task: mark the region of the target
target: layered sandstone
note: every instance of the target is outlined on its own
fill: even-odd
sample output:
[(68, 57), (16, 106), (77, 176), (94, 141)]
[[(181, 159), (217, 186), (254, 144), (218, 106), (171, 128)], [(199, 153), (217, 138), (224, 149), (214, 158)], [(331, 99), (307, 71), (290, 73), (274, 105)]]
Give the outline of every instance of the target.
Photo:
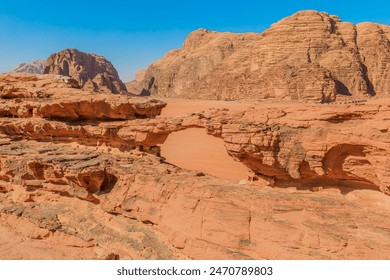
[[(388, 174), (390, 167), (387, 159), (389, 126), (386, 121), (390, 113), (390, 100), (386, 98), (366, 103), (358, 103), (327, 105), (314, 105), (259, 103), (247, 108), (230, 112), (223, 109), (215, 109), (183, 116), (154, 119), (167, 104), (161, 101), (118, 95), (119, 96), (84, 94), (80, 99), (79, 90), (70, 83), (49, 75), (37, 77), (33, 75), (5, 75), (0, 78), (0, 95), (3, 99), (0, 104), (1, 132), (10, 136), (23, 137), (41, 141), (70, 142), (94, 146), (100, 143), (126, 150), (140, 145), (144, 148), (154, 148), (165, 141), (169, 134), (173, 132), (195, 127), (205, 128), (208, 133), (222, 139), (230, 155), (246, 165), (255, 173), (278, 179), (296, 180), (301, 183), (313, 183), (317, 180), (332, 183), (342, 182), (350, 187), (376, 189), (389, 194), (390, 181)], [(81, 125), (75, 126), (69, 122), (77, 122)]]
[[(118, 95), (98, 95), (81, 91), (70, 77), (46, 75), (0, 75), (0, 256), (7, 259), (200, 259), (387, 259), (389, 250), (389, 197), (382, 193), (389, 193), (389, 128), (386, 124), (390, 113), (390, 101), (386, 99), (361, 103), (326, 105), (254, 103), (230, 110), (221, 108), (168, 117), (157, 116), (167, 103), (151, 99)], [(229, 153), (252, 170), (253, 174), (244, 185), (223, 180), (201, 172), (185, 170), (166, 162), (159, 154), (160, 147), (171, 133), (190, 128), (203, 128), (204, 132), (222, 139)], [(257, 177), (262, 177), (270, 181), (271, 188)]]
[(57, 53), (50, 55), (46, 63), (44, 74), (57, 74), (70, 77), (77, 81), (83, 89), (94, 92), (115, 93), (115, 94), (122, 93), (127, 93), (126, 87), (120, 79), (116, 70), (112, 64), (102, 56), (82, 52), (75, 49), (66, 49)]
[(186, 171), (165, 163), (152, 155), (103, 150), (88, 146), (45, 143), (24, 140), (14, 143), (2, 135), (1, 150), (1, 180), (0, 248), (2, 258), (29, 259), (176, 259), (382, 259), (388, 258), (389, 243), (388, 202), (373, 193), (352, 193), (345, 197), (336, 193), (295, 191), (248, 185), (240, 185), (224, 182), (210, 176), (200, 176), (195, 172)]
[[(390, 195), (390, 164), (388, 157), (390, 152), (388, 139), (389, 127), (387, 122), (390, 112), (390, 99), (386, 98), (365, 103), (338, 104), (332, 105), (316, 105), (260, 103), (230, 112), (223, 109), (214, 109), (174, 118), (159, 119), (144, 121), (143, 126), (150, 144), (162, 144), (171, 132), (196, 127), (205, 129), (207, 133), (222, 139), (229, 154), (245, 165), (260, 177), (264, 176), (273, 182), (277, 181), (281, 185), (285, 184), (296, 185), (308, 189), (320, 185), (325, 188), (338, 188), (345, 192), (357, 189), (373, 189)], [(118, 135), (126, 138), (132, 135), (130, 131), (134, 129), (129, 126), (118, 131)]]
[(39, 76), (18, 74), (0, 75), (0, 96), (3, 100), (0, 115), (24, 118), (32, 118), (37, 117), (57, 119), (70, 119), (74, 120), (83, 119), (122, 120), (141, 118), (153, 117), (161, 113), (161, 109), (167, 104), (154, 99), (133, 99), (123, 95), (119, 95), (115, 97), (108, 95), (96, 95), (89, 93), (82, 93), (79, 88), (77, 81), (66, 76), (52, 75), (41, 75)]
[(314, 11), (301, 11), (274, 24), (267, 30), (262, 33), (250, 33), (240, 34), (215, 32), (202, 29), (192, 32), (185, 41), (181, 49), (171, 51), (158, 61), (150, 65), (141, 84), (143, 92), (156, 96), (232, 100), (245, 99), (311, 100), (325, 102), (330, 102), (341, 99), (362, 99), (374, 96), (387, 96), (390, 89), (389, 66), (390, 57), (389, 26), (371, 23), (354, 24), (340, 21), (338, 17)]

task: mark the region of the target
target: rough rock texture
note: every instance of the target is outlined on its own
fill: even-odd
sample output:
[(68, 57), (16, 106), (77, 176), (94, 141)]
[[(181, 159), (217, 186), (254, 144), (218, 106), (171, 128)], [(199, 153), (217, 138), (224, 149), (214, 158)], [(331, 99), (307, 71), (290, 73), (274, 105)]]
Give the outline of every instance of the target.
[(329, 102), (341, 99), (355, 98), (359, 99), (374, 96), (388, 96), (390, 89), (390, 59), (389, 26), (370, 23), (355, 24), (340, 21), (338, 17), (314, 11), (301, 11), (274, 24), (267, 30), (260, 34), (251, 33), (239, 34), (214, 32), (203, 29), (195, 31), (188, 36), (181, 49), (171, 51), (160, 60), (150, 65), (141, 84), (144, 92), (157, 96), (215, 99), (259, 99), (270, 98), (294, 100), (312, 100)]
[[(147, 137), (151, 143), (158, 144), (165, 140), (171, 132), (193, 127), (204, 127), (208, 133), (224, 140), (227, 151), (234, 157), (250, 168), (256, 175), (265, 176), (281, 184), (292, 185), (296, 183), (302, 188), (311, 188), (318, 185), (325, 187), (332, 187), (339, 186), (342, 191), (349, 191), (355, 189), (371, 189), (381, 191), (386, 194), (390, 194), (390, 162), (388, 158), (390, 153), (388, 120), (390, 113), (390, 99), (374, 100), (365, 104), (361, 103), (327, 105), (277, 104), (259, 104), (238, 112), (231, 113), (225, 110), (215, 109), (210, 111), (191, 114), (184, 117), (164, 120), (158, 119), (145, 122), (144, 126), (150, 132)], [(125, 135), (120, 130), (118, 134)]]
[(144, 95), (149, 95), (145, 92), (142, 92), (143, 88), (141, 84), (144, 78), (146, 73), (146, 69), (142, 69), (138, 71), (135, 76), (135, 80), (125, 83), (126, 87), (128, 92), (135, 94)]
[(77, 81), (83, 89), (91, 91), (108, 93), (109, 92), (117, 94), (120, 93), (127, 93), (126, 87), (120, 79), (116, 70), (112, 64), (102, 56), (82, 52), (75, 49), (66, 49), (51, 55), (47, 60), (46, 65), (44, 70), (44, 74), (57, 74), (71, 77)]
[(161, 110), (166, 104), (160, 101), (153, 99), (132, 99), (125, 95), (121, 95), (114, 97), (110, 95), (97, 95), (81, 92), (78, 88), (78, 83), (71, 78), (65, 76), (47, 75), (33, 76), (35, 75), (12, 74), (0, 76), (0, 91), (1, 103), (0, 116), (27, 118), (41, 117), (54, 119), (77, 120), (93, 119), (96, 120), (125, 120), (137, 118), (142, 118), (153, 117), (160, 114)]
[[(256, 104), (239, 112), (217, 109), (171, 118), (156, 117), (166, 104), (155, 100), (117, 95), (101, 95), (87, 94), (74, 87), (72, 79), (50, 75), (19, 75), (0, 75), (0, 257), (6, 259), (300, 259), (389, 259), (390, 243), (390, 197), (383, 194), (389, 187), (389, 128), (385, 121), (389, 118), (390, 101), (386, 99), (361, 105), (353, 104), (340, 105)], [(166, 162), (160, 157), (158, 144), (163, 143), (170, 133), (191, 127), (204, 127), (206, 132), (224, 140), (229, 153), (253, 169), (255, 182), (239, 185), (201, 173), (181, 169)], [(274, 177), (275, 188), (267, 187), (255, 179), (262, 174)], [(287, 186), (307, 189), (301, 191)]]
[(46, 62), (45, 60), (35, 60), (35, 61), (27, 63), (22, 63), (17, 66), (17, 67), (10, 71), (12, 73), (26, 73), (43, 74)]
[(293, 191), (248, 185), (230, 184), (208, 176), (198, 177), (196, 172), (185, 171), (163, 162), (149, 154), (123, 153), (77, 145), (67, 145), (27, 141), (11, 142), (4, 136), (0, 148), (2, 156), (1, 163), (1, 180), (0, 249), (2, 258), (31, 259), (43, 258), (70, 259), (175, 259), (179, 258), (214, 259), (389, 259), (389, 208), (381, 204), (383, 199), (372, 194), (361, 195), (366, 199), (359, 198), (359, 194), (350, 195), (346, 198), (338, 194)]

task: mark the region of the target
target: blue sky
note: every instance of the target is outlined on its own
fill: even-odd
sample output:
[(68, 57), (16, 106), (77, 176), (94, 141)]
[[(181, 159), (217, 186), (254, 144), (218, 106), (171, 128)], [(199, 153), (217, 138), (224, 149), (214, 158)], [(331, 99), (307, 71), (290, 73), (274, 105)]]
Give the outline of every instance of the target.
[(339, 16), (341, 20), (355, 23), (369, 21), (390, 24), (390, 10), (388, 1), (376, 0), (367, 1), (337, 0), (254, 1), (248, 0), (224, 1), (200, 0), (174, 1), (170, 0), (160, 1), (151, 0), (123, 1), (119, 0), (99, 1), (80, 0), (54, 1), (29, 1), (14, 0), (2, 2), (0, 6), (0, 73), (8, 71), (20, 63), (40, 59), (46, 59), (50, 54), (66, 48), (76, 48), (82, 51), (96, 53), (104, 56), (113, 63), (124, 81), (131, 80), (137, 70), (160, 58), (169, 50), (180, 47), (188, 33), (199, 28), (203, 28), (220, 31), (243, 32), (261, 32), (275, 22), (300, 10), (311, 9), (328, 12)]

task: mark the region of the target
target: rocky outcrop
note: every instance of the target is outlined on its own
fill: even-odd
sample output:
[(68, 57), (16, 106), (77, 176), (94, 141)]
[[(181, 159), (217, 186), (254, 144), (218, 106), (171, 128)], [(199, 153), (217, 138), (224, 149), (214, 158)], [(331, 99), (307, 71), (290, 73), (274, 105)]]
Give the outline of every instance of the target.
[(214, 32), (203, 29), (195, 31), (188, 36), (181, 49), (169, 52), (160, 60), (150, 65), (141, 84), (144, 91), (156, 96), (235, 100), (240, 99), (317, 100), (323, 102), (331, 102), (336, 100), (377, 96), (387, 96), (390, 89), (389, 67), (389, 26), (370, 23), (354, 24), (340, 21), (338, 17), (314, 11), (301, 11), (274, 24), (267, 30), (260, 34), (253, 33), (239, 34)]
[[(387, 121), (390, 108), (389, 99), (352, 104), (329, 105), (317, 104), (257, 104), (239, 111), (212, 109), (176, 117), (165, 118), (157, 116), (166, 104), (153, 99), (81, 92), (69, 77), (47, 75), (9, 74), (0, 77), (0, 257), (6, 259), (307, 259), (387, 259), (389, 250), (389, 196), (385, 196), (389, 185), (389, 140)], [(199, 172), (184, 170), (164, 161), (159, 155), (159, 144), (164, 142), (170, 133), (192, 127), (204, 128), (205, 132), (223, 139), (230, 154), (253, 170), (252, 182), (239, 185)], [(257, 176), (273, 179), (275, 188), (267, 187)]]
[[(344, 193), (359, 189), (368, 189), (390, 194), (390, 181), (388, 176), (390, 169), (388, 139), (389, 128), (386, 121), (390, 113), (390, 99), (382, 99), (364, 104), (358, 103), (342, 105), (301, 105), (295, 104), (277, 105), (257, 105), (240, 112), (230, 113), (224, 110), (217, 110), (189, 115), (184, 117), (151, 120), (145, 121), (142, 125), (144, 133), (143, 139), (147, 139), (147, 143), (153, 145), (162, 144), (171, 132), (182, 130), (194, 127), (204, 127), (207, 133), (223, 139), (228, 153), (253, 171), (256, 176), (264, 177), (280, 186), (289, 186), (294, 185), (300, 188), (310, 189), (320, 186), (324, 188), (338, 188)], [(134, 139), (134, 127), (130, 124), (117, 132), (123, 139)]]
[[(49, 142), (76, 142), (82, 144), (95, 146), (104, 144), (126, 150), (134, 149), (143, 141), (148, 144), (147, 136), (141, 130), (131, 139), (123, 139), (116, 135), (119, 129), (113, 121), (152, 118), (158, 115), (166, 104), (160, 101), (152, 99), (143, 99), (121, 95), (93, 94), (84, 92), (74, 87), (72, 80), (67, 77), (60, 77), (49, 75), (36, 76), (34, 75), (13, 74), (0, 76), (0, 95), (3, 101), (0, 103), (1, 131), (16, 138), (23, 137), (33, 140)], [(68, 122), (84, 122), (84, 126), (76, 126)], [(154, 151), (157, 147), (150, 147)]]
[[(166, 104), (160, 101), (119, 95), (115, 97), (102, 95), (85, 94), (79, 99), (79, 89), (73, 88), (71, 83), (49, 75), (37, 77), (32, 75), (5, 75), (0, 78), (0, 95), (3, 99), (0, 108), (1, 123), (0, 132), (16, 138), (21, 137), (37, 141), (74, 142), (90, 146), (108, 145), (126, 151), (139, 147), (145, 150), (158, 154), (159, 149), (158, 145), (163, 143), (170, 133), (192, 127), (204, 127), (209, 134), (222, 138), (230, 155), (243, 163), (258, 175), (275, 179), (280, 182), (287, 180), (302, 186), (311, 186), (319, 182), (327, 186), (342, 186), (348, 189), (375, 189), (390, 194), (390, 181), (388, 175), (390, 168), (387, 158), (390, 153), (388, 146), (388, 138), (389, 128), (386, 121), (390, 113), (390, 99), (385, 98), (364, 103), (358, 103), (330, 105), (312, 104), (301, 105), (297, 104), (258, 104), (244, 110), (232, 113), (216, 109), (183, 117), (150, 119), (158, 115)], [(74, 126), (68, 122), (82, 122), (82, 126)], [(24, 84), (24, 88), (17, 85)]]
[(27, 73), (42, 74), (44, 70), (46, 62), (45, 60), (37, 60), (27, 63), (22, 63), (20, 64), (12, 70), (9, 72), (14, 73)]
[(6, 105), (0, 109), (0, 116), (8, 116), (20, 118), (33, 118), (38, 117), (45, 118), (71, 120), (83, 120), (87, 119), (102, 120), (126, 120), (138, 118), (150, 118), (160, 114), (161, 110), (166, 104), (160, 101), (152, 99), (132, 99), (125, 95), (121, 95), (114, 97), (110, 95), (94, 95), (90, 93), (86, 93), (80, 94), (80, 90), (76, 81), (71, 78), (65, 76), (45, 75), (38, 76), (10, 74), (0, 76), (0, 97), (5, 100)]
[(302, 186), (317, 186), (330, 187), (339, 186), (349, 191), (353, 189), (370, 189), (379, 190), (390, 195), (390, 181), (388, 176), (390, 168), (389, 162), (387, 158), (390, 152), (387, 139), (388, 128), (385, 121), (390, 114), (389, 99), (377, 103), (367, 104), (363, 106), (353, 105), (323, 107), (311, 106), (293, 106), (289, 108), (263, 108), (261, 115), (258, 109), (247, 110), (233, 117), (229, 117), (228, 124), (222, 126), (212, 133), (220, 134), (230, 154), (245, 164), (257, 174), (270, 176), (280, 182), (285, 181), (286, 185), (290, 185), (294, 182), (298, 182)]
[(135, 76), (135, 80), (125, 83), (126, 87), (128, 92), (139, 95), (149, 95), (145, 92), (142, 92), (143, 88), (142, 89), (141, 83), (144, 78), (146, 73), (146, 69), (142, 69), (138, 71)]
[(75, 49), (66, 49), (51, 55), (47, 60), (46, 65), (44, 70), (44, 74), (57, 74), (70, 77), (77, 81), (83, 89), (88, 91), (110, 93), (127, 93), (125, 85), (120, 79), (116, 70), (112, 64), (102, 56), (82, 52)]
[(1, 161), (0, 223), (1, 241), (13, 246), (0, 246), (1, 258), (27, 259), (180, 259), (388, 259), (389, 210), (384, 206), (375, 205), (383, 202), (380, 197), (368, 193), (363, 196), (370, 199), (369, 204), (357, 194), (349, 194), (346, 198), (337, 194), (319, 192), (291, 191), (248, 185), (229, 184), (207, 175), (201, 176), (196, 172), (186, 171), (162, 162), (154, 156), (138, 152), (121, 153), (88, 146), (56, 144), (22, 140), (17, 143), (3, 136), (0, 145)]

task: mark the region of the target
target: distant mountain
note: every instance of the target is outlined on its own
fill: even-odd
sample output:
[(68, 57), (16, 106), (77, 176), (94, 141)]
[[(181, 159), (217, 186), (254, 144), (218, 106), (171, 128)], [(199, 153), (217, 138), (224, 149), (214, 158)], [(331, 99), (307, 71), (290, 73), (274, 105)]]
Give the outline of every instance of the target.
[(17, 73), (27, 73), (42, 74), (44, 70), (45, 66), (46, 60), (35, 60), (35, 61), (24, 63), (19, 64), (17, 67), (10, 71), (10, 72)]

